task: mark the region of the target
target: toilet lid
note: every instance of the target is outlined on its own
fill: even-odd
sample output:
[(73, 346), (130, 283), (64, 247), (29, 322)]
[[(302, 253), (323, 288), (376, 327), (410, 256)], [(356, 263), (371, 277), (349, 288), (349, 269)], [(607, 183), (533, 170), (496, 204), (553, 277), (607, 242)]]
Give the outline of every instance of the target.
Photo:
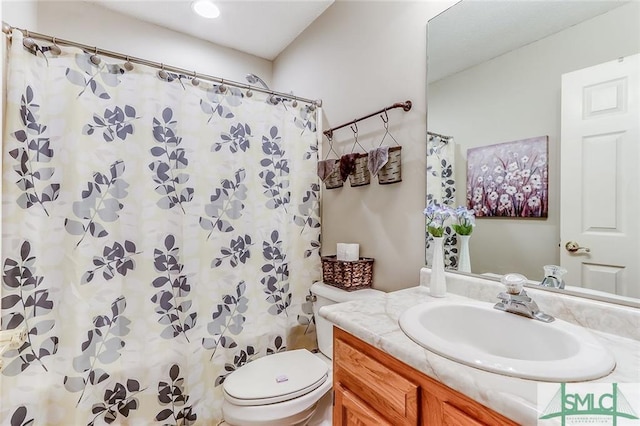
[(327, 380), (329, 368), (325, 362), (305, 349), (300, 349), (278, 353), (260, 358), (245, 365), (228, 375), (223, 384), (225, 398), (230, 402), (237, 405), (263, 405), (286, 401), (307, 394), (320, 386)]

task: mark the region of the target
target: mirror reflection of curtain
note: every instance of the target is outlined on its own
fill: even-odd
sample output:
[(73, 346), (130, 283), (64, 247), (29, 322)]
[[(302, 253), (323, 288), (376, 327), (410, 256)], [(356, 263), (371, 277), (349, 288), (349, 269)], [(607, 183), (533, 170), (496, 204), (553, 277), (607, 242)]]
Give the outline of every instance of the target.
[(271, 104), (264, 93), (248, 97), (238, 89), (203, 82), (197, 87), (172, 72), (162, 81), (156, 69), (140, 65), (126, 73), (120, 64), (94, 60), (80, 49), (64, 47), (55, 58), (40, 49), (35, 55), (23, 48), (22, 33), (13, 31), (9, 60), (6, 127), (3, 137), (2, 328), (28, 330), (27, 342), (5, 353), (2, 362), (0, 424), (139, 424), (166, 423), (216, 425), (221, 418), (222, 384), (228, 374), (253, 359), (287, 349), (315, 346), (310, 306), (304, 301), (312, 282), (320, 278), (317, 155), (316, 113), (306, 105)]
[[(427, 205), (434, 202), (454, 207), (456, 196), (454, 168), (455, 158), (455, 143), (453, 137), (440, 135), (428, 132), (427, 151), (427, 197), (426, 201)], [(445, 238), (444, 245), (445, 269), (457, 269), (458, 263), (457, 237), (451, 226), (447, 225), (444, 234)], [(431, 267), (433, 248), (431, 243), (432, 237), (426, 233), (426, 265)]]

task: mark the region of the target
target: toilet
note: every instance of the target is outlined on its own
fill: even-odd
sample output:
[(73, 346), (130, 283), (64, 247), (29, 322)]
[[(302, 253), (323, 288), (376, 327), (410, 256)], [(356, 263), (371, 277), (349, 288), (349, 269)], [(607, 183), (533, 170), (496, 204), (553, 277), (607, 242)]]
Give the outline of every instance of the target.
[(365, 289), (348, 292), (320, 282), (312, 284), (311, 289), (319, 352), (315, 354), (305, 349), (286, 351), (263, 357), (244, 365), (229, 375), (223, 384), (224, 399), (222, 409), (225, 422), (230, 425), (239, 426), (282, 426), (331, 424), (329, 420), (323, 423), (317, 416), (326, 416), (317, 409), (319, 405), (325, 406), (330, 413), (331, 402), (332, 372), (332, 324), (318, 314), (320, 307), (331, 304), (382, 296), (383, 292), (372, 289)]

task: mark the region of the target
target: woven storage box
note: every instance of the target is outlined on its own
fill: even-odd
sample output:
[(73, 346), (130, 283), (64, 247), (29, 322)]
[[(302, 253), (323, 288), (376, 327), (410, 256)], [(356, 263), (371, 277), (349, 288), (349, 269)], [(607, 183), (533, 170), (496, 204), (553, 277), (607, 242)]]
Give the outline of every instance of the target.
[(358, 154), (358, 156), (355, 160), (355, 167), (353, 171), (349, 176), (350, 186), (353, 187), (361, 186), (370, 184), (370, 173), (368, 169), (368, 152), (363, 154)]
[(324, 182), (327, 189), (330, 189), (339, 188), (343, 186), (344, 182), (342, 178), (340, 172), (338, 164), (333, 171), (327, 178)]
[(401, 182), (401, 146), (395, 146), (389, 148), (389, 158), (387, 163), (382, 167), (378, 173), (378, 184), (389, 184), (394, 183)]
[(324, 256), (321, 258), (322, 262), (323, 282), (347, 291), (352, 291), (367, 288), (371, 288), (373, 276), (373, 267), (374, 259), (361, 257), (358, 261), (339, 261), (335, 255), (333, 256)]

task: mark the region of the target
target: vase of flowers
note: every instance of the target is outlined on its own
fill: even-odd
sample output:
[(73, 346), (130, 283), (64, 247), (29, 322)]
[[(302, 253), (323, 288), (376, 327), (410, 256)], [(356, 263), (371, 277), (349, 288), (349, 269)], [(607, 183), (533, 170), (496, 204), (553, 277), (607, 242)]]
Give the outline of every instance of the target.
[(423, 212), (426, 218), (426, 225), (428, 233), (431, 236), (433, 244), (433, 253), (431, 262), (430, 293), (432, 297), (444, 297), (446, 294), (446, 284), (444, 266), (444, 251), (443, 247), (444, 237), (444, 223), (451, 215), (451, 211), (449, 207), (431, 202)]
[(454, 210), (452, 215), (456, 222), (451, 226), (458, 235), (460, 242), (460, 254), (459, 258), (458, 271), (471, 273), (469, 246), (469, 240), (474, 227), (475, 227), (475, 216), (473, 210), (469, 210), (464, 206), (460, 206)]

